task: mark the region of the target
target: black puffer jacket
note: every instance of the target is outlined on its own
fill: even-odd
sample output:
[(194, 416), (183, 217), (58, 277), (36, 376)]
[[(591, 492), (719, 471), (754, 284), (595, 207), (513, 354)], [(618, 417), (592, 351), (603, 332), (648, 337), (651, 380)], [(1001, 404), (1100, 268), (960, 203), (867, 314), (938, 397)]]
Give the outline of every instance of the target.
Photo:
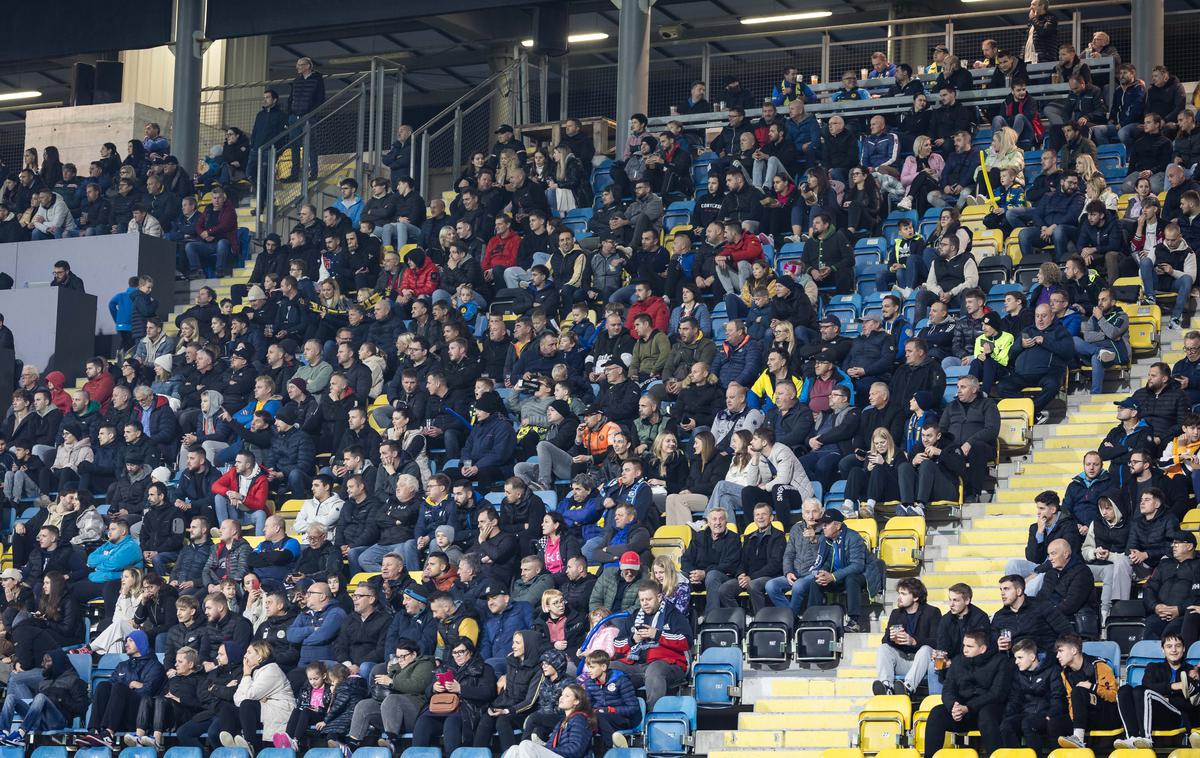
[(1139, 550), (1147, 553), (1150, 566), (1158, 565), (1159, 561), (1171, 555), (1171, 542), (1174, 535), (1179, 528), (1179, 522), (1175, 517), (1165, 511), (1165, 507), (1158, 510), (1156, 518), (1148, 519), (1139, 512), (1131, 521), (1127, 550)]
[(524, 642), (524, 655), (520, 658), (510, 654), (506, 657), (507, 669), (505, 676), (506, 687), (491, 703), (491, 707), (499, 709), (507, 709), (516, 714), (523, 714), (531, 711), (536, 705), (543, 680), (540, 658), (543, 645), (540, 635), (535, 631), (526, 630), (517, 632)]
[(1065, 715), (1066, 696), (1061, 677), (1061, 671), (1053, 657), (1048, 657), (1043, 663), (1031, 671), (1014, 670), (1004, 716), (1005, 720), (1027, 716), (1041, 716), (1048, 719)]
[(1095, 609), (1097, 598), (1094, 597), (1094, 578), (1090, 571), (1076, 551), (1063, 569), (1049, 568), (1045, 573), (1044, 583), (1038, 595), (1056, 605), (1061, 613), (1068, 617), (1083, 609)]
[(990, 648), (977, 656), (969, 658), (960, 654), (954, 658), (943, 688), (943, 705), (949, 710), (956, 702), (966, 705), (971, 712), (977, 713), (985, 706), (1005, 703), (1008, 695), (1014, 669), (1011, 658)]
[(1144, 587), (1142, 593), (1143, 604), (1148, 614), (1153, 614), (1156, 606), (1161, 604), (1176, 607), (1181, 617), (1187, 612), (1187, 606), (1200, 603), (1200, 561), (1194, 558), (1187, 561), (1181, 562), (1172, 557), (1161, 561)]

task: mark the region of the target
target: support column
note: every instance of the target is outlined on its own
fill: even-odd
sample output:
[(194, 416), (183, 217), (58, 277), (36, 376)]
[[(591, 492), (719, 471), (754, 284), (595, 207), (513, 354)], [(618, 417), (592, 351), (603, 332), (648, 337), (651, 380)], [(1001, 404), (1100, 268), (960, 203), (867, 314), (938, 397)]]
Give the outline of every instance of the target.
[(198, 158), (198, 133), (202, 62), (203, 0), (176, 0), (175, 45), (175, 68), (173, 102), (173, 129), (171, 140), (173, 153), (179, 158), (182, 165), (193, 166)]
[[(491, 96), (490, 112), (489, 137), (494, 130), (504, 123), (513, 124), (515, 119), (514, 97), (509, 96)], [(514, 48), (506, 46), (495, 46), (490, 52), (490, 73), (494, 74), (510, 67), (516, 60)], [(518, 85), (515, 73), (496, 81), (494, 91), (501, 93), (512, 93)]]
[(1138, 77), (1148, 81), (1153, 67), (1164, 62), (1164, 0), (1132, 0), (1131, 61), (1136, 68)]
[(618, 51), (617, 73), (616, 156), (621, 158), (629, 133), (629, 121), (632, 114), (639, 112), (645, 113), (648, 105), (648, 83), (650, 36), (649, 16), (653, 0), (612, 0), (619, 10)]

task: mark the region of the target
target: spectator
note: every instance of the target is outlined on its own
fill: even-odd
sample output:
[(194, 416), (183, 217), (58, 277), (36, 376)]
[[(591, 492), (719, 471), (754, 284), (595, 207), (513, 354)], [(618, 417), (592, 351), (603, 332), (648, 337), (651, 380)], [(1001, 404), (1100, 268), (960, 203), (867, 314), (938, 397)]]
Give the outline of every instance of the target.
[(930, 758), (943, 743), (947, 732), (962, 733), (978, 729), (985, 743), (984, 751), (991, 753), (1000, 747), (1000, 728), (1012, 674), (1012, 664), (1003, 653), (990, 649), (991, 643), (983, 631), (967, 631), (964, 636), (961, 652), (955, 652), (942, 692), (942, 703), (932, 709), (926, 729), (927, 740), (924, 758)]
[(1004, 719), (1001, 725), (1002, 744), (1021, 744), (1022, 737), (1030, 748), (1041, 752), (1049, 741), (1052, 732), (1066, 717), (1066, 705), (1060, 669), (1056, 661), (1047, 656), (1044, 661), (1039, 661), (1036, 645), (1029, 639), (1018, 641), (1013, 647), (1016, 669), (1012, 678), (1012, 689), (1006, 705)]
[(1189, 664), (1184, 660), (1185, 643), (1177, 633), (1162, 636), (1163, 660), (1151, 662), (1147, 665), (1140, 685), (1122, 684), (1117, 691), (1116, 701), (1126, 737), (1113, 742), (1116, 748), (1153, 749), (1152, 733), (1170, 728), (1193, 712), (1194, 708), (1181, 689), (1174, 686), (1175, 682), (1189, 676)]
[(997, 394), (1002, 397), (1018, 396), (1021, 389), (1027, 386), (1038, 386), (1042, 389), (1034, 399), (1034, 406), (1042, 424), (1049, 416), (1045, 409), (1051, 400), (1058, 394), (1067, 368), (1075, 355), (1073, 341), (1066, 329), (1052, 314), (1048, 305), (1037, 305), (1034, 314), (1034, 326), (1023, 330), (1012, 351), (1015, 356), (1012, 372), (1000, 380)]
[(1073, 633), (1061, 635), (1055, 644), (1057, 661), (1061, 667), (1070, 721), (1070, 734), (1060, 734), (1058, 740), (1060, 747), (1078, 748), (1084, 744), (1089, 731), (1116, 728), (1120, 716), (1117, 706), (1118, 681), (1115, 672), (1105, 659), (1083, 653), (1081, 639)]
[(655, 581), (643, 581), (638, 587), (636, 613), (619, 623), (618, 637), (615, 642), (616, 655), (612, 668), (632, 677), (635, 686), (646, 686), (646, 711), (653, 710), (655, 703), (665, 695), (667, 689), (682, 682), (686, 675), (686, 653), (689, 647), (692, 632), (688, 619), (673, 606), (663, 603), (662, 589)]

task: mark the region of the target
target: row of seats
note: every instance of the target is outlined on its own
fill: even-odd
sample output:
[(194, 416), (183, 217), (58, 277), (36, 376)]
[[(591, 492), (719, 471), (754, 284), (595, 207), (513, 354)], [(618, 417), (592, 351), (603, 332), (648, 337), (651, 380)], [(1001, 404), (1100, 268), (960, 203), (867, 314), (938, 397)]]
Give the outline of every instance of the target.
[[(67, 747), (55, 745), (44, 745), (36, 748), (30, 753), (29, 758), (68, 758)], [(400, 758), (442, 758), (442, 749), (437, 747), (411, 747), (400, 753)], [(202, 748), (177, 746), (166, 750), (161, 758), (205, 758)], [(353, 758), (396, 758), (390, 749), (379, 747), (360, 747), (352, 753)], [(459, 747), (448, 758), (492, 758), (492, 751), (486, 748), (470, 747)], [(640, 748), (612, 748), (605, 753), (603, 758), (647, 758), (647, 751)], [(157, 750), (149, 747), (126, 747), (115, 758), (158, 758)], [(104, 747), (89, 747), (76, 750), (73, 758), (113, 758), (113, 751)], [(207, 758), (252, 758), (245, 748), (219, 748), (209, 753)], [(257, 758), (300, 758), (294, 750), (283, 748), (268, 748), (257, 753)], [(334, 748), (313, 748), (302, 754), (302, 758), (342, 758), (342, 751)], [(25, 758), (25, 752), (21, 747), (0, 747), (0, 758)]]

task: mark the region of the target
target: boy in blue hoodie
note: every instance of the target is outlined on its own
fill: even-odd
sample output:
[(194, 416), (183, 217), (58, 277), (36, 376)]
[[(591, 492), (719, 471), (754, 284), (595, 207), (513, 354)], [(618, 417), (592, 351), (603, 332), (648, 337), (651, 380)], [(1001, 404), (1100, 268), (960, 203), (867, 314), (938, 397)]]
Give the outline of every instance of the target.
[(132, 294), (138, 291), (138, 276), (129, 277), (127, 289), (113, 296), (108, 303), (108, 308), (115, 325), (116, 331), (121, 340), (121, 350), (130, 349), (134, 344), (131, 325), (133, 309)]
[(77, 740), (78, 745), (113, 748), (117, 746), (116, 732), (132, 730), (142, 701), (153, 698), (160, 694), (166, 681), (166, 671), (152, 650), (148, 635), (144, 631), (135, 630), (125, 638), (124, 649), (129, 658), (117, 665), (110, 680), (96, 685), (88, 734), (80, 736)]

